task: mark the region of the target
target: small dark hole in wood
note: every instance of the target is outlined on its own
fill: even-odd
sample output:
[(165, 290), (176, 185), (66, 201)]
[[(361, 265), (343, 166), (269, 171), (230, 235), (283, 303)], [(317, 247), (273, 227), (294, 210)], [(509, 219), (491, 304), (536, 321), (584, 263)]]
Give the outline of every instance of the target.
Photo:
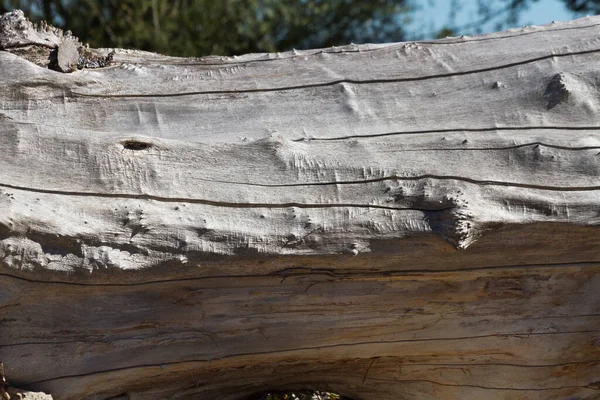
[(59, 72), (61, 72), (58, 66), (58, 51), (57, 49), (53, 49), (49, 52), (48, 61), (49, 61), (48, 66), (49, 69)]
[(151, 143), (147, 143), (135, 140), (126, 140), (121, 142), (121, 143), (124, 148), (124, 149), (136, 151), (145, 150), (149, 149), (153, 145)]

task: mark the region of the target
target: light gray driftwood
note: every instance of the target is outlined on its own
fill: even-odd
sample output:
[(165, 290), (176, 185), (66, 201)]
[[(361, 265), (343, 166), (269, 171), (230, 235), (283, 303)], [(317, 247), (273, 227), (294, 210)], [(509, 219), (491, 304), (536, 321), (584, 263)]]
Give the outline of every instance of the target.
[(49, 28), (36, 30), (17, 12), (3, 18), (0, 58), (0, 353), (10, 385), (52, 394), (55, 399), (204, 399), (235, 400), (270, 389), (310, 388), (335, 391), (359, 400), (438, 399), (600, 399), (600, 74), (600, 18), (592, 18), (485, 35), (427, 42), (363, 45), (273, 54), (183, 59), (130, 50), (86, 49), (69, 36), (67, 67), (78, 51), (86, 68), (68, 74), (47, 69), (35, 54), (42, 47), (59, 53), (65, 39)]

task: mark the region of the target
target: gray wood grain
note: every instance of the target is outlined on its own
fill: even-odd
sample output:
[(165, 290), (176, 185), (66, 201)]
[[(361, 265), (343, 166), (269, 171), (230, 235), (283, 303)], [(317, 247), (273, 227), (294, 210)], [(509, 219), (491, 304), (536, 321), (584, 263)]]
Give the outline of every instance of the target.
[[(597, 399), (600, 395), (600, 139), (598, 62), (600, 25), (599, 17), (483, 35), (427, 42), (362, 45), (284, 53), (186, 59), (124, 49), (87, 49), (71, 36), (46, 26), (35, 28), (18, 12), (0, 17), (0, 219), (0, 357), (11, 385), (52, 394), (55, 399), (241, 399), (264, 390), (303, 388), (330, 390), (358, 399)], [(59, 73), (40, 54), (58, 53)]]

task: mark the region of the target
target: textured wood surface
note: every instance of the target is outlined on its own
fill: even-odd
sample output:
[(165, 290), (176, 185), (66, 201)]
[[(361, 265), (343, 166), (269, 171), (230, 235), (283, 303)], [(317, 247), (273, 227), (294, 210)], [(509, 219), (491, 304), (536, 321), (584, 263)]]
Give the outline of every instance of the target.
[[(270, 389), (305, 388), (333, 390), (358, 400), (437, 399), (600, 399), (600, 74), (600, 19), (595, 17), (468, 38), (452, 38), (429, 42), (362, 45), (284, 53), (184, 59), (131, 50), (85, 49), (75, 38), (47, 27), (35, 29), (15, 12), (0, 18), (0, 201), (0, 357), (11, 385), (52, 394), (55, 399), (238, 399)], [(86, 67), (67, 74), (53, 70), (39, 55), (58, 57), (58, 71)]]

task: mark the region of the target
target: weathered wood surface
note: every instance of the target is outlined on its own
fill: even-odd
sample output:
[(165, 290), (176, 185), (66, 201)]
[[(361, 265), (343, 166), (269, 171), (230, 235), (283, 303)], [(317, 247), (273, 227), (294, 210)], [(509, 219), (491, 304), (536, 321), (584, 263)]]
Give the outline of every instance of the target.
[(269, 389), (294, 388), (328, 389), (359, 399), (600, 399), (600, 74), (600, 19), (596, 17), (469, 38), (453, 38), (430, 42), (365, 45), (275, 54), (182, 59), (129, 50), (84, 50), (109, 66), (66, 73), (49, 70), (39, 56), (77, 39), (49, 29), (35, 30), (17, 13), (4, 18), (0, 34), (0, 139), (0, 356), (12, 385), (51, 393), (55, 399), (103, 399), (121, 395), (134, 399), (238, 399)]

